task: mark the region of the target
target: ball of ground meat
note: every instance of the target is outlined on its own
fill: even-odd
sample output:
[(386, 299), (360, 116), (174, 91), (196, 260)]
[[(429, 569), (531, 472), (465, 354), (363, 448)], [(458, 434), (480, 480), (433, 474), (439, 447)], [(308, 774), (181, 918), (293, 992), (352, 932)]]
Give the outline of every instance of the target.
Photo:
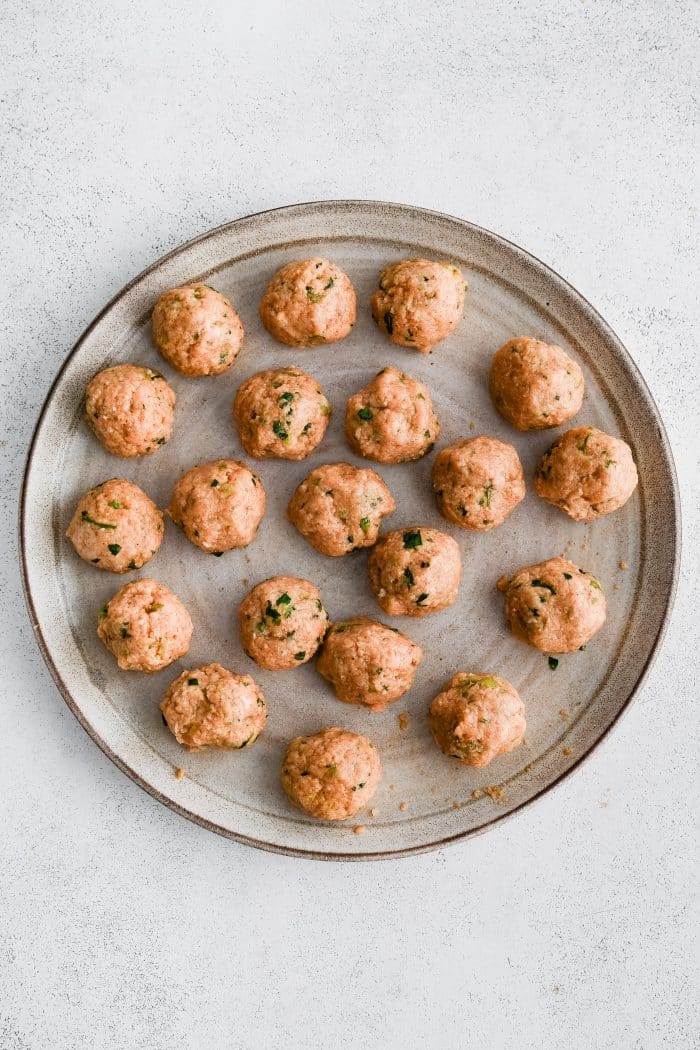
[(290, 521), (316, 550), (330, 556), (342, 556), (355, 549), (372, 546), (376, 542), (382, 519), (395, 511), (395, 503), (388, 487), (376, 472), (368, 468), (358, 468), (346, 463), (332, 463), (314, 469), (295, 491), (289, 504), (287, 512)]
[(381, 537), (371, 552), (368, 561), (370, 586), (381, 608), (388, 614), (420, 617), (437, 612), (453, 604), (456, 599), (462, 570), (459, 547), (453, 538), (433, 528), (413, 526), (408, 528), (387, 533)]
[(259, 665), (271, 671), (289, 670), (308, 662), (315, 654), (322, 642), (327, 630), (329, 620), (318, 589), (307, 580), (286, 576), (277, 576), (262, 582), (253, 588), (240, 605), (238, 613), (243, 650)]
[(112, 479), (84, 493), (79, 501), (66, 533), (80, 557), (101, 569), (115, 573), (123, 573), (141, 568), (156, 553), (162, 541), (164, 526), (163, 515), (152, 500), (134, 483), (121, 479)]
[(290, 460), (300, 460), (309, 456), (322, 440), (328, 426), (331, 410), (330, 405), (315, 379), (294, 366), (257, 373), (241, 384), (234, 400), (233, 412), (242, 445), (248, 454), (258, 459), (275, 458)]
[(166, 586), (151, 579), (141, 579), (123, 586), (100, 610), (97, 631), (98, 636), (115, 657), (120, 669), (148, 672), (159, 671), (187, 653), (192, 635), (192, 623), (189, 613), (178, 597)]
[(296, 737), (289, 745), (282, 765), (281, 776), (283, 788), (291, 801), (315, 818), (325, 820), (340, 820), (354, 815), (371, 800), (381, 780), (381, 766), (379, 754), (374, 745), (365, 737), (336, 727), (328, 727), (309, 737)]
[(240, 749), (252, 745), (265, 727), (267, 712), (265, 700), (261, 690), (250, 676), (236, 674), (215, 662), (184, 672), (172, 683), (160, 705), (161, 710), (169, 728), (178, 741), (190, 751), (197, 751), (207, 747), (219, 749)]
[(422, 659), (422, 648), (397, 630), (363, 616), (332, 624), (327, 634), (316, 664), (318, 672), (330, 682), (339, 700), (365, 707), (373, 711), (383, 711), (388, 704), (397, 700), (411, 688), (416, 670)]
[(505, 593), (505, 614), (514, 636), (543, 652), (559, 653), (572, 652), (584, 647), (602, 626), (606, 617), (606, 601), (600, 582), (590, 574), (573, 563), (560, 557), (521, 569), (510, 578), (503, 576), (498, 583), (498, 589)]
[(462, 528), (481, 531), (493, 528), (503, 523), (525, 496), (525, 482), (522, 468), (516, 449), (511, 445), (483, 435), (471, 439), (457, 441), (439, 452), (433, 465), (432, 480), (440, 512), (450, 522)]
[(417, 460), (431, 450), (440, 433), (440, 425), (427, 388), (423, 383), (392, 367), (386, 367), (364, 387), (348, 400), (345, 419), (345, 431), (350, 447), (360, 456), (387, 464)]
[(500, 755), (510, 752), (522, 742), (526, 730), (525, 707), (517, 691), (506, 679), (490, 675), (459, 672), (432, 701), (429, 714), (430, 729), (436, 744), (445, 755), (458, 759), (463, 764), (475, 767), (484, 767)]
[(239, 354), (244, 339), (244, 330), (240, 318), (228, 300), (221, 293), (203, 283), (193, 283), (176, 288), (163, 294), (154, 307), (152, 318), (153, 337), (157, 349), (174, 369), (186, 376), (204, 376), (220, 374), (230, 368)]
[(538, 495), (563, 511), (576, 521), (591, 521), (619, 509), (629, 500), (638, 483), (638, 475), (630, 447), (621, 439), (613, 437), (593, 427), (580, 427), (565, 432), (547, 451), (535, 471), (534, 488)]
[(275, 274), (266, 289), (259, 306), (260, 317), (266, 329), (278, 341), (293, 347), (306, 348), (335, 342), (347, 336), (356, 321), (356, 298), (354, 289), (347, 275), (336, 266), (324, 258), (314, 258), (289, 262)]
[(105, 449), (112, 454), (125, 458), (153, 454), (171, 438), (176, 398), (174, 391), (160, 373), (149, 368), (130, 364), (122, 364), (105, 369), (97, 374), (87, 386), (85, 405), (87, 422)]
[(509, 341), (498, 350), (493, 358), (490, 375), (490, 392), (495, 406), (501, 415), (517, 428), (524, 431), (555, 427), (572, 418), (580, 409), (584, 394), (584, 377), (579, 365), (558, 346), (530, 338), (517, 338)]
[(232, 460), (220, 460), (192, 468), (177, 481), (168, 513), (193, 544), (206, 553), (219, 554), (232, 549), (245, 547), (253, 540), (265, 511), (266, 501), (265, 492), (260, 478), (242, 463)]
[(457, 326), (462, 316), (467, 286), (459, 268), (447, 262), (422, 259), (404, 259), (387, 266), (380, 275), (379, 286), (371, 299), (372, 314), (375, 321), (391, 342), (426, 353), (431, 352), (435, 344), (447, 337)]

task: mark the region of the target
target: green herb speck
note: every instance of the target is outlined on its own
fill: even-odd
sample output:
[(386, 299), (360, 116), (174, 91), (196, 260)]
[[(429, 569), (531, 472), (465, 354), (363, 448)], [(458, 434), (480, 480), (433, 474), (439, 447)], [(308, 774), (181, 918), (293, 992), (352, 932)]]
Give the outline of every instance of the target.
[(484, 492), (483, 496), (479, 500), (477, 505), (482, 506), (490, 507), (491, 503), (491, 497), (493, 489), (493, 485), (490, 481), (484, 488), (483, 492)]
[(532, 586), (541, 588), (549, 590), (553, 595), (556, 595), (556, 590), (553, 586), (546, 582), (540, 579), (532, 579)]
[(81, 513), (81, 520), (86, 523), (105, 530), (116, 530), (117, 525), (115, 524), (99, 522), (89, 516), (86, 510)]
[(420, 546), (422, 546), (422, 536), (420, 530), (413, 531), (408, 531), (403, 533), (403, 545), (405, 549), (415, 549)]

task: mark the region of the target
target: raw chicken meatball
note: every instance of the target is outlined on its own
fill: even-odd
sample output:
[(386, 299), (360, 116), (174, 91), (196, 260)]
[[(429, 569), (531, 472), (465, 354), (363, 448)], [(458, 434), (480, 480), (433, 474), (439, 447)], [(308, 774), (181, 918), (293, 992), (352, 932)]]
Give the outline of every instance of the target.
[(266, 329), (276, 340), (293, 347), (308, 347), (335, 342), (347, 336), (355, 323), (356, 311), (356, 298), (353, 286), (345, 273), (326, 259), (315, 257), (288, 263), (275, 274), (266, 289), (259, 307), (260, 317)]
[(238, 613), (243, 650), (259, 665), (271, 671), (289, 670), (308, 662), (315, 654), (322, 642), (328, 627), (329, 620), (318, 589), (310, 581), (287, 576), (277, 576), (262, 582), (253, 588), (240, 605)]
[(456, 599), (462, 571), (459, 547), (453, 538), (431, 527), (415, 527), (389, 532), (382, 536), (370, 553), (368, 564), (370, 585), (381, 608), (388, 614), (421, 617), (441, 610), (453, 604)]
[(584, 394), (584, 377), (579, 365), (558, 346), (530, 338), (515, 338), (503, 345), (494, 355), (490, 375), (490, 392), (495, 406), (501, 415), (517, 428), (524, 431), (558, 426), (573, 417), (580, 409)]
[(160, 373), (149, 368), (130, 364), (122, 364), (105, 369), (97, 374), (87, 386), (85, 407), (87, 422), (105, 449), (112, 454), (125, 458), (147, 455), (155, 452), (171, 438), (176, 398), (174, 391)]
[(184, 672), (172, 683), (160, 705), (161, 710), (169, 728), (178, 741), (190, 751), (197, 751), (207, 747), (222, 749), (240, 749), (253, 744), (265, 726), (267, 714), (265, 699), (260, 689), (250, 676), (236, 674), (215, 662)]
[(243, 342), (244, 332), (242, 322), (229, 301), (221, 293), (203, 283), (193, 283), (176, 288), (163, 294), (154, 307), (152, 319), (153, 338), (158, 351), (177, 371), (188, 376), (203, 376), (220, 374), (230, 368), (238, 356)]
[(503, 576), (498, 582), (498, 587), (506, 596), (505, 608), (506, 618), (515, 637), (541, 651), (555, 653), (573, 652), (585, 646), (604, 623), (606, 616), (606, 601), (601, 585), (597, 579), (573, 563), (559, 556), (541, 563), (523, 568), (510, 578)]
[(346, 463), (332, 463), (314, 469), (295, 491), (289, 504), (287, 512), (290, 521), (316, 550), (330, 556), (341, 556), (355, 549), (372, 546), (376, 542), (382, 519), (395, 510), (395, 503), (388, 487), (376, 472), (368, 468), (358, 468)]
[(387, 266), (380, 275), (379, 286), (371, 301), (373, 319), (392, 342), (426, 353), (432, 352), (433, 346), (448, 336), (457, 326), (462, 316), (467, 288), (461, 271), (451, 263), (422, 259), (404, 259)]
[(176, 595), (166, 586), (151, 579), (142, 579), (127, 584), (100, 608), (97, 634), (116, 659), (120, 669), (148, 672), (159, 671), (187, 653), (192, 635), (192, 622), (188, 611)]
[(440, 511), (449, 522), (463, 528), (474, 530), (488, 530), (503, 523), (525, 496), (525, 482), (522, 468), (517, 452), (512, 445), (484, 436), (479, 436), (471, 439), (457, 441), (439, 452), (433, 466), (432, 481)]
[(416, 670), (422, 659), (422, 649), (398, 630), (364, 617), (355, 618), (334, 624), (330, 627), (316, 664), (318, 672), (330, 682), (338, 699), (345, 702), (360, 705), (375, 711), (383, 711), (388, 704), (397, 700), (411, 688)]
[(300, 460), (309, 456), (322, 440), (328, 426), (331, 409), (329, 403), (315, 379), (294, 366), (257, 373), (241, 384), (234, 400), (233, 411), (241, 442), (247, 453), (257, 459), (276, 458), (290, 460)]
[(122, 573), (140, 568), (149, 561), (162, 543), (164, 524), (163, 515), (152, 500), (134, 483), (120, 479), (112, 479), (84, 493), (78, 504), (66, 533), (80, 557), (101, 569), (115, 573)]
[(505, 679), (495, 676), (460, 672), (453, 677), (442, 692), (435, 697), (430, 707), (429, 718), (431, 732), (436, 743), (444, 754), (472, 767), (483, 767), (499, 756), (510, 752), (522, 742), (526, 727), (524, 704), (515, 688)]
[(423, 383), (392, 367), (386, 367), (365, 386), (348, 400), (345, 419), (345, 431), (350, 446), (358, 455), (384, 463), (399, 463), (418, 459), (431, 450), (440, 432), (440, 425), (427, 388)]
[(374, 795), (381, 779), (381, 766), (379, 754), (374, 745), (365, 737), (339, 728), (332, 727), (324, 729), (309, 737), (297, 737), (289, 744), (281, 769), (282, 785), (290, 800), (315, 818), (326, 820), (341, 820), (353, 815), (366, 805)]
[(232, 460), (222, 460), (194, 467), (180, 478), (174, 488), (169, 514), (174, 522), (182, 528), (187, 538), (202, 551), (217, 555), (229, 550), (247, 546), (254, 538), (265, 511), (266, 501), (265, 492), (260, 478), (242, 463)]
[(591, 521), (619, 509), (629, 500), (638, 483), (638, 475), (630, 448), (624, 440), (610, 436), (593, 427), (579, 427), (566, 432), (547, 450), (535, 472), (534, 487), (538, 495), (563, 511), (576, 521)]

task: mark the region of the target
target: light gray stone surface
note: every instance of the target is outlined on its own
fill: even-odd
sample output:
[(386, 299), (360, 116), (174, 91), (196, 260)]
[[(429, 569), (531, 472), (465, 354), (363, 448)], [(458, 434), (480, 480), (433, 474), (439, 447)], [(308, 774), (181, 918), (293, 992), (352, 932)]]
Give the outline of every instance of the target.
[[(692, 73), (699, 40), (697, 3), (642, 0), (416, 3), (295, 4), (38, 2), (4, 6), (0, 66), (3, 131), (0, 156), (2, 405), (2, 630), (0, 944), (0, 1049), (356, 1047), (686, 1048), (693, 1043), (698, 979), (697, 850), (698, 650), (696, 585), (700, 526), (697, 264), (696, 107)], [(365, 197), (410, 202), (459, 215), (503, 234), (549, 263), (595, 304), (628, 346), (657, 399), (674, 447), (684, 499), (685, 550), (679, 595), (664, 649), (628, 717), (581, 770), (538, 803), (488, 835), (441, 852), (391, 863), (328, 865), (260, 853), (215, 837), (160, 807), (116, 770), (90, 741), (61, 701), (34, 644), (18, 580), (15, 522), (24, 455), (38, 409), (64, 356), (91, 317), (125, 282), (164, 251), (224, 220), (280, 204), (331, 197)]]

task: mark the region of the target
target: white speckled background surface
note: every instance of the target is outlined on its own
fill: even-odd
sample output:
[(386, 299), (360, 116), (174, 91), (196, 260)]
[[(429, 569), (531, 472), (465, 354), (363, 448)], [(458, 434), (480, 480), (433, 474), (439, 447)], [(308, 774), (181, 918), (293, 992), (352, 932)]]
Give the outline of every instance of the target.
[[(692, 65), (700, 38), (697, 3), (644, 0), (335, 4), (128, 2), (5, 5), (0, 58), (1, 341), (3, 518), (0, 582), (3, 598), (0, 794), (0, 1050), (333, 1047), (617, 1048), (692, 1047), (698, 981), (697, 822), (698, 676), (695, 582), (699, 552), (697, 201), (691, 166), (698, 141)], [(19, 585), (16, 549), (16, 501), (26, 447), (38, 409), (66, 352), (103, 303), (154, 258), (195, 234), (238, 215), (296, 201), (345, 196), (406, 201), (462, 216), (507, 236), (558, 270), (598, 308), (627, 345), (656, 397), (674, 446), (684, 500), (685, 551), (679, 595), (666, 643), (635, 706), (587, 764), (546, 798), (488, 835), (435, 854), (385, 864), (323, 864), (260, 853), (213, 836), (164, 809), (119, 773), (89, 740), (62, 702), (34, 644)]]

